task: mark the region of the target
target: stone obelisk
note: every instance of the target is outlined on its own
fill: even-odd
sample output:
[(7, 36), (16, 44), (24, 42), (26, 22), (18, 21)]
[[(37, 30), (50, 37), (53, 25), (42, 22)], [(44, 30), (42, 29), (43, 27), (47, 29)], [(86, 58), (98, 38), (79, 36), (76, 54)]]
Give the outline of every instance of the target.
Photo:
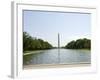
[(60, 37), (58, 32), (58, 50), (60, 47)]

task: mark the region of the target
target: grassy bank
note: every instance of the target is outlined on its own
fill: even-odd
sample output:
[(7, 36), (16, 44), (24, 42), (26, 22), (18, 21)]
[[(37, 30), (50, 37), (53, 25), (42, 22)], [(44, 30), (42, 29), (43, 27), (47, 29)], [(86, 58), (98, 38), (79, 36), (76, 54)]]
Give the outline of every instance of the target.
[(32, 54), (44, 52), (44, 50), (36, 50), (34, 51), (25, 51), (23, 55), (27, 55)]

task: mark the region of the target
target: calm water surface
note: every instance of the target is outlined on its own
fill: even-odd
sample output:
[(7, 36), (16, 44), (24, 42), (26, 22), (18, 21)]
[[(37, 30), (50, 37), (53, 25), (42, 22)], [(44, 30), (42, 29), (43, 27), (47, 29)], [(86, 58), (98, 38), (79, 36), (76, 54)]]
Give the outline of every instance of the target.
[(37, 64), (70, 64), (85, 63), (90, 63), (91, 61), (91, 54), (90, 50), (79, 50), (65, 49), (58, 49), (60, 50), (56, 49), (51, 49), (49, 50), (42, 50), (42, 51), (27, 55), (24, 55), (23, 60), (24, 65)]

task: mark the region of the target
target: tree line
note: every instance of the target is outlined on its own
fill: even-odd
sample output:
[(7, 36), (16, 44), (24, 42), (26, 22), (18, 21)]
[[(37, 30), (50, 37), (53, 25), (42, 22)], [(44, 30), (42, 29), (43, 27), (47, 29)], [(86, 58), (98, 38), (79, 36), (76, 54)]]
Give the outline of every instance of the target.
[(29, 35), (27, 32), (23, 32), (23, 51), (37, 50), (50, 49), (52, 48), (52, 45), (46, 41), (42, 40), (43, 39), (38, 39)]
[(75, 41), (75, 40), (72, 41), (68, 43), (65, 47), (65, 48), (70, 49), (91, 49), (91, 40), (89, 39), (83, 38), (85, 39), (79, 39)]
[[(27, 32), (23, 32), (23, 51), (27, 51), (36, 50), (40, 50), (49, 49), (56, 48), (58, 47), (54, 47), (48, 42), (38, 38), (30, 36)], [(70, 49), (91, 49), (91, 40), (90, 39), (82, 38), (84, 39), (80, 39), (74, 40), (65, 45), (63, 48)]]

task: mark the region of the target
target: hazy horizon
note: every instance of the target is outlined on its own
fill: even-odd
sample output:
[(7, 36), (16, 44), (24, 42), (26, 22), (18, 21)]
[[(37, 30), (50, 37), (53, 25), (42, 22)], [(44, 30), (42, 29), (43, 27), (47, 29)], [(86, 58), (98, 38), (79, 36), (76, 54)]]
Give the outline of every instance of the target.
[(33, 37), (39, 38), (45, 40), (43, 41), (47, 41), (54, 46), (58, 46), (58, 32), (60, 35), (60, 46), (64, 46), (69, 42), (73, 40), (75, 40), (81, 38), (86, 38), (91, 39), (91, 15), (87, 13), (88, 14), (84, 13), (73, 13), (58, 12), (36, 11), (32, 11), (24, 10), (23, 13), (24, 13), (23, 17), (24, 21), (24, 31), (28, 33)]

